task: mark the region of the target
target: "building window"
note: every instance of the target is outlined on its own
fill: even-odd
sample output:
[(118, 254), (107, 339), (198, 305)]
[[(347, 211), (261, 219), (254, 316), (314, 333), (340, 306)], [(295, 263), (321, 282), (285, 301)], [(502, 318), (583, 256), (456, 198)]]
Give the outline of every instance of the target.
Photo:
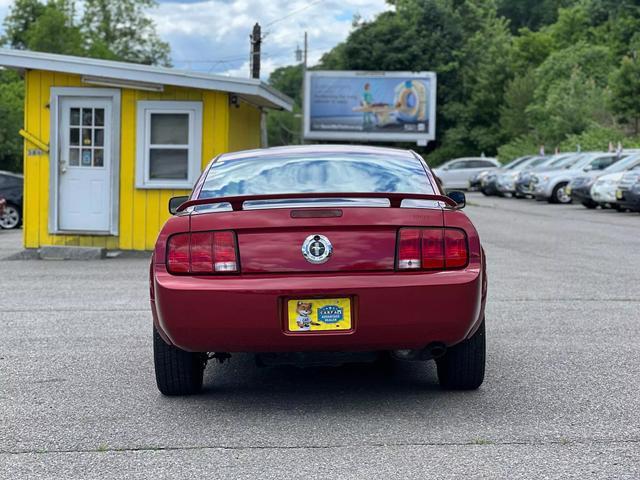
[(137, 151), (136, 184), (137, 188), (170, 189), (191, 189), (196, 181), (201, 168), (202, 118), (202, 104), (198, 102), (162, 101), (138, 101), (137, 106)]

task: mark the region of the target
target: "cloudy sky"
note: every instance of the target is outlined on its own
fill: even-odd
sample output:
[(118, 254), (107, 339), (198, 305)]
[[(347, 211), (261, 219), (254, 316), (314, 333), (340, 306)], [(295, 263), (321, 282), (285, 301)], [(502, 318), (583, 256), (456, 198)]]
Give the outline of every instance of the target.
[[(263, 54), (262, 75), (265, 79), (276, 67), (295, 63), (295, 50), (298, 45), (302, 46), (305, 30), (309, 36), (309, 64), (316, 63), (322, 54), (346, 38), (351, 29), (352, 19), (356, 14), (367, 20), (390, 7), (382, 0), (178, 0), (168, 1), (160, 0), (160, 6), (151, 12), (161, 37), (170, 43), (174, 67), (185, 69), (191, 69), (220, 74), (248, 76), (249, 68), (249, 34), (256, 21), (262, 24), (265, 37), (262, 47)], [(0, 0), (0, 19), (4, 17), (13, 0)]]

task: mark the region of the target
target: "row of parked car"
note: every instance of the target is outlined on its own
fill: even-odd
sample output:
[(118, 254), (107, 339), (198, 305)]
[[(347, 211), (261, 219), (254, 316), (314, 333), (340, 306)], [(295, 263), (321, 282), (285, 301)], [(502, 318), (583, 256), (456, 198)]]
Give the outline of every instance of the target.
[(24, 180), (22, 175), (12, 173), (3, 171), (0, 171), (0, 229), (13, 229), (22, 226), (23, 202), (23, 188)]
[[(455, 159), (434, 170), (434, 172), (446, 189), (477, 189), (486, 195), (512, 196), (519, 198), (531, 197), (539, 200), (564, 204), (578, 202), (588, 208), (602, 207), (623, 210), (640, 211), (640, 150), (625, 150), (616, 152), (578, 152), (549, 155), (535, 155), (518, 158), (502, 166), (494, 159), (481, 158), (492, 165), (482, 169), (468, 169), (464, 175), (462, 169), (450, 168), (461, 161), (468, 161), (471, 159)], [(457, 170), (455, 175), (451, 176), (452, 170)]]

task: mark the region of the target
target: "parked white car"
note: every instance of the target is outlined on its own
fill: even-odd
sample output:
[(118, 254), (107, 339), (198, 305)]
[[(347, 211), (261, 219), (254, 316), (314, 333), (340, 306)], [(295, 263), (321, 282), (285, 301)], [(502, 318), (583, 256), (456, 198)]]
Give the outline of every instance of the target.
[(440, 181), (445, 189), (468, 189), (472, 178), (479, 173), (483, 171), (491, 171), (495, 170), (501, 166), (500, 162), (495, 158), (475, 157), (460, 158), (449, 161), (437, 168), (433, 169), (433, 172)]
[(569, 169), (565, 169), (533, 173), (531, 180), (534, 192), (533, 193), (537, 200), (547, 200), (551, 203), (559, 203), (566, 204), (571, 203), (572, 197), (566, 193), (566, 188), (570, 181), (575, 178), (583, 175), (587, 172), (603, 170), (622, 158), (618, 153), (590, 153), (585, 155)]
[[(592, 200), (603, 206), (609, 206), (617, 208), (616, 190), (619, 182), (627, 171), (640, 165), (640, 154), (635, 154), (615, 164), (604, 172), (604, 174), (596, 179), (591, 188), (590, 192)], [(606, 172), (611, 169), (616, 170), (611, 173)], [(620, 168), (615, 168), (617, 166)]]

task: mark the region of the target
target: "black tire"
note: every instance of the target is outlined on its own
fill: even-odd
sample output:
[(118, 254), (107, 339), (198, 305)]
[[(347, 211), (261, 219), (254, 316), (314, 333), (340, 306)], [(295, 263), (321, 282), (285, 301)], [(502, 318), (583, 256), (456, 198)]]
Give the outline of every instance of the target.
[(486, 189), (481, 187), (481, 189), (480, 190), (483, 195), (487, 196), (491, 196), (492, 194)]
[(442, 388), (453, 390), (474, 390), (478, 388), (482, 385), (485, 373), (486, 353), (486, 347), (485, 324), (484, 320), (472, 337), (449, 349), (444, 356), (436, 360), (438, 376), (439, 382)]
[(597, 203), (591, 200), (589, 200), (587, 201), (582, 202), (582, 203), (583, 206), (589, 209), (596, 209), (598, 205)]
[(568, 182), (562, 182), (557, 185), (553, 189), (551, 197), (548, 200), (549, 203), (560, 204), (568, 204), (572, 203), (572, 198), (561, 193), (568, 184)]
[(161, 393), (168, 396), (181, 395), (191, 395), (199, 392), (202, 388), (204, 367), (206, 363), (206, 354), (187, 352), (165, 342), (154, 327), (154, 361), (157, 386)]

